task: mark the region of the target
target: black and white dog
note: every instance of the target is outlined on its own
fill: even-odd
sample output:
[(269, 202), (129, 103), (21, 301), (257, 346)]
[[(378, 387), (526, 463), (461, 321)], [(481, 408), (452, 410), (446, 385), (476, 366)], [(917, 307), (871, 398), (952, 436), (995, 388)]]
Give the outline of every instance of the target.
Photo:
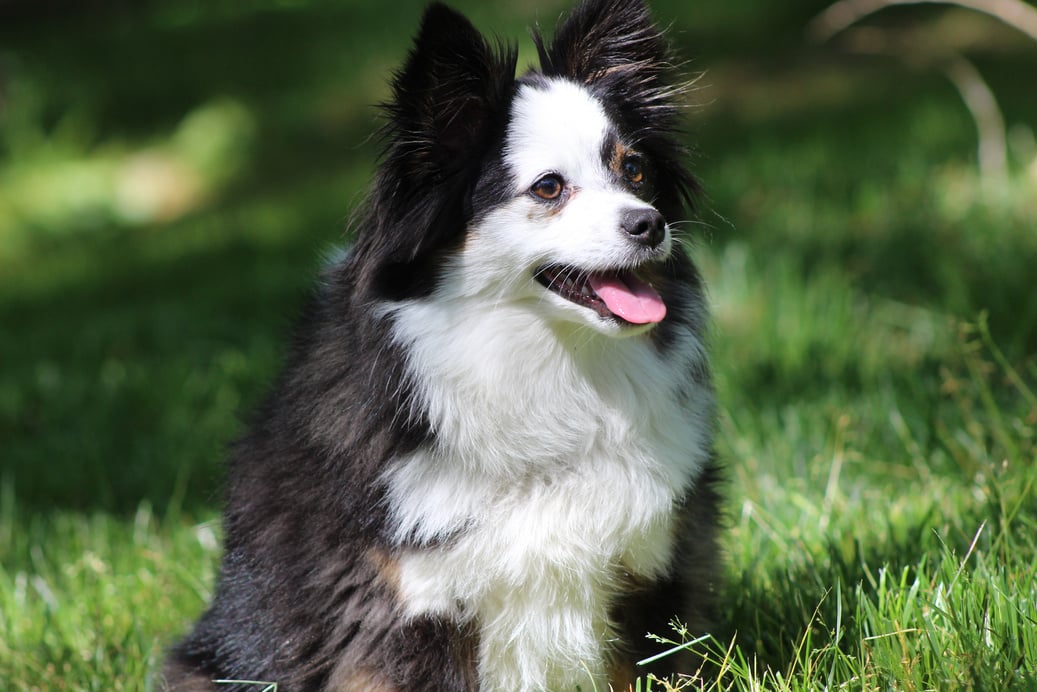
[(412, 52), (393, 82), (383, 158), (349, 254), (327, 270), (320, 290), (304, 314), (281, 377), (232, 453), (225, 519), (226, 550), (213, 603), (166, 664), (164, 685), (173, 690), (256, 689), (224, 680), (278, 682), (278, 690), (625, 690), (642, 671), (633, 662), (654, 648), (645, 633), (667, 634), (673, 618), (700, 632), (707, 628), (716, 554), (717, 500), (711, 442), (714, 408), (704, 337), (706, 310), (700, 277), (684, 250), (681, 222), (695, 188), (678, 135), (678, 106), (665, 44), (641, 0), (586, 0), (561, 23), (551, 42), (536, 34), (540, 67), (516, 78), (516, 50), (486, 41), (463, 16), (437, 3), (427, 9)]

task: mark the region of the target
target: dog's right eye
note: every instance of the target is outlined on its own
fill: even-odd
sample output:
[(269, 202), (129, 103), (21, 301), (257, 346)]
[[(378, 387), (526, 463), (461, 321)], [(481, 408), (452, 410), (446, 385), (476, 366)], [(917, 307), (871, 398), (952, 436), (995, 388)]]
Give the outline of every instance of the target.
[(542, 200), (551, 201), (555, 200), (560, 197), (564, 189), (564, 182), (560, 177), (554, 174), (550, 174), (544, 176), (536, 181), (530, 189), (531, 193)]

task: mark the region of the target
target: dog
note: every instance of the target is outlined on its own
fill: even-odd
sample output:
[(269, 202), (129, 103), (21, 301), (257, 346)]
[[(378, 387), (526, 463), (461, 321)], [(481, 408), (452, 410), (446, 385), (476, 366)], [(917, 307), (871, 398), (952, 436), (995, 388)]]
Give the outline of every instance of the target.
[[(326, 269), (289, 346), (284, 369), (231, 452), (224, 522), (225, 549), (212, 603), (193, 629), (169, 654), (161, 684), (169, 690), (255, 689), (255, 682), (276, 683), (279, 690), (483, 691), (627, 689), (648, 670), (634, 663), (661, 648), (645, 634), (668, 635), (674, 619), (698, 634), (710, 628), (717, 569), (718, 466), (713, 452), (714, 398), (706, 349), (707, 309), (700, 275), (687, 254), (687, 222), (698, 188), (680, 141), (680, 90), (662, 33), (641, 0), (586, 0), (561, 20), (550, 41), (534, 30), (539, 66), (517, 77), (517, 49), (483, 37), (463, 15), (438, 3), (428, 7), (385, 110), (384, 150), (350, 250)], [(659, 676), (689, 663), (675, 656), (662, 659)]]

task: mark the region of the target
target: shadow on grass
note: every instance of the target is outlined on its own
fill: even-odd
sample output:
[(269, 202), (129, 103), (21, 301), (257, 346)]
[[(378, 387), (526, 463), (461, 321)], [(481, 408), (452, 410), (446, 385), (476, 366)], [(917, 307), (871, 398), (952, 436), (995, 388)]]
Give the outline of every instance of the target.
[(291, 320), (310, 289), (319, 259), (313, 235), (299, 229), (299, 236), (261, 244), (242, 236), (207, 247), (187, 249), (157, 260), (145, 244), (121, 234), (83, 237), (66, 243), (61, 251), (93, 267), (93, 272), (0, 305), (0, 322), (16, 326), (17, 338), (0, 338), (0, 357), (6, 365), (0, 379), (0, 436), (5, 440), (3, 479), (14, 484), (20, 507), (42, 511), (58, 508), (93, 509), (130, 513), (144, 499), (160, 510), (172, 502), (190, 507), (218, 505), (222, 448), (274, 373)]

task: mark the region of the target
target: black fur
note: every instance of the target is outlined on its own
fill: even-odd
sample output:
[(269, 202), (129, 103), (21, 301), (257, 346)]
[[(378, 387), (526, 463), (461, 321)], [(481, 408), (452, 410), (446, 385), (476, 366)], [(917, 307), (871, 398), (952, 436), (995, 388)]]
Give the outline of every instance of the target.
[[(172, 690), (255, 690), (250, 684), (212, 684), (217, 679), (277, 682), (280, 692), (312, 690), (475, 690), (477, 634), (471, 627), (434, 619), (400, 619), (394, 589), (394, 560), (379, 476), (388, 462), (420, 447), (433, 436), (404, 371), (402, 354), (389, 337), (389, 324), (370, 309), (374, 302), (427, 297), (435, 287), (443, 258), (463, 244), (465, 229), (481, 211), (502, 201), (510, 182), (499, 155), (516, 86), (544, 78), (535, 74), (515, 80), (515, 48), (489, 44), (461, 14), (435, 3), (426, 11), (411, 54), (394, 80), (392, 102), (386, 106), (385, 151), (348, 260), (332, 268), (302, 316), (282, 374), (229, 456), (229, 486), (224, 517), (225, 551), (212, 604), (188, 636), (172, 650), (161, 687)], [(670, 70), (663, 41), (640, 0), (587, 0), (562, 24), (551, 44), (536, 34), (543, 76), (563, 76), (586, 84), (653, 167), (653, 202), (668, 219), (682, 218), (695, 189), (678, 142), (676, 112), (667, 93)], [(709, 471), (684, 500), (690, 562), (696, 566), (655, 584), (631, 583), (629, 596), (615, 606), (615, 618), (623, 627), (627, 648), (640, 655), (645, 631), (665, 632), (671, 615), (706, 627), (715, 556), (713, 531), (717, 502)], [(698, 276), (688, 257), (676, 252), (664, 267), (663, 289), (674, 323), (683, 319), (702, 327), (683, 295), (700, 289)], [(652, 333), (660, 350), (667, 350), (673, 330), (664, 323)], [(692, 373), (694, 381), (709, 379), (706, 372)]]
[(357, 266), (365, 270), (361, 281), (380, 295), (396, 299), (427, 293), (433, 282), (436, 256), (461, 240), (467, 222), (472, 219), (474, 186), (486, 167), (488, 153), (499, 149), (514, 88), (517, 53), (514, 47), (490, 46), (464, 16), (437, 2), (427, 9), (408, 61), (393, 81), (393, 101), (386, 105), (387, 123), (382, 134), (387, 144), (363, 229), (356, 242)]

